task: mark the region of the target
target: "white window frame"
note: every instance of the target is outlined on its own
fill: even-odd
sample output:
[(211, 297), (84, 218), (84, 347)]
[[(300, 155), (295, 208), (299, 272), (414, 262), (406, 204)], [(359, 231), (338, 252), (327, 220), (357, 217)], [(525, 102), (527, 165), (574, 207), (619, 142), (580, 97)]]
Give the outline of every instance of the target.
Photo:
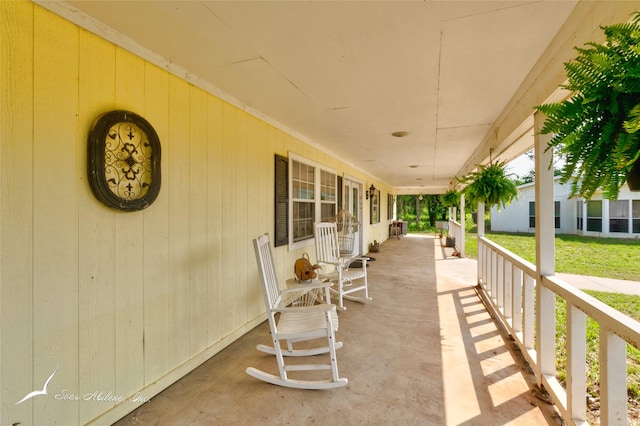
[[(586, 202), (587, 208), (586, 220), (585, 227), (585, 232), (591, 232), (602, 233), (604, 229), (605, 220), (604, 216), (605, 208), (603, 200), (599, 200), (590, 200)], [(597, 205), (594, 203), (600, 203), (600, 216), (591, 216), (589, 210), (589, 205)], [(600, 230), (590, 230), (589, 228), (590, 220), (600, 220)]]
[[(608, 203), (609, 215), (608, 219), (609, 223), (609, 233), (620, 234), (631, 233), (630, 226), (631, 207), (629, 200), (609, 200)], [(612, 231), (613, 225), (612, 221), (624, 221), (626, 224), (626, 231)]]
[[(314, 206), (314, 224), (321, 221), (321, 208), (323, 204), (332, 203), (337, 209), (337, 198), (338, 194), (337, 181), (337, 171), (331, 168), (319, 163), (289, 151), (289, 175), (288, 179), (289, 191), (289, 217), (288, 224), (289, 230), (288, 234), (289, 242), (289, 250), (294, 250), (312, 245), (314, 242), (314, 237), (294, 242), (293, 223), (294, 219), (293, 215), (294, 203), (297, 201), (310, 201), (308, 200), (299, 200), (294, 198), (293, 187), (293, 163), (298, 162), (314, 168), (314, 196), (313, 200)], [(335, 199), (333, 201), (321, 200), (322, 183), (321, 178), (322, 171), (333, 174), (334, 178)]]

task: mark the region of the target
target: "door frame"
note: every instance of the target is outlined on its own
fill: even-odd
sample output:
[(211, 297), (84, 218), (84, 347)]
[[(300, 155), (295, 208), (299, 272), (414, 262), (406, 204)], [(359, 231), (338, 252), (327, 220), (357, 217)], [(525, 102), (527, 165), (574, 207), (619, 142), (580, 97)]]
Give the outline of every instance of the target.
[(358, 211), (356, 216), (361, 225), (358, 237), (359, 246), (357, 255), (362, 255), (365, 253), (364, 248), (364, 235), (365, 231), (364, 210), (364, 202), (363, 198), (365, 181), (344, 173), (343, 178), (343, 208), (351, 213), (350, 209), (353, 204), (347, 203), (347, 190), (348, 186), (347, 183), (349, 183), (349, 187), (356, 187), (358, 190), (358, 196), (357, 205)]

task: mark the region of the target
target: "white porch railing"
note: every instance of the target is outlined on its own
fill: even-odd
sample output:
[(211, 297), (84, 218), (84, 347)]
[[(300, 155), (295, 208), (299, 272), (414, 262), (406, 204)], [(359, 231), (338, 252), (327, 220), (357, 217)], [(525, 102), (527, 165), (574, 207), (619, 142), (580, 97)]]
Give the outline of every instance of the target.
[[(511, 334), (534, 371), (538, 382), (549, 392), (561, 414), (568, 424), (586, 425), (587, 402), (586, 381), (586, 316), (592, 318), (599, 324), (600, 402), (600, 421), (602, 425), (624, 425), (628, 424), (627, 403), (627, 344), (640, 348), (640, 323), (553, 276), (537, 276), (536, 266), (482, 236), (478, 240), (478, 274), (479, 286)], [(566, 301), (566, 351), (567, 355), (566, 388), (556, 379), (555, 300), (557, 295)]]

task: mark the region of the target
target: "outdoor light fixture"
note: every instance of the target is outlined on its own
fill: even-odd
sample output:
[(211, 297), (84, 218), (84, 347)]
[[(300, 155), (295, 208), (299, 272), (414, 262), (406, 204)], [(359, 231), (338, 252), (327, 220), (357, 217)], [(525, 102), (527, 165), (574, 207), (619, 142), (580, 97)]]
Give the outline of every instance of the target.
[(366, 191), (366, 199), (368, 199), (374, 195), (376, 190), (375, 185), (374, 187), (373, 183), (372, 183), (368, 191)]

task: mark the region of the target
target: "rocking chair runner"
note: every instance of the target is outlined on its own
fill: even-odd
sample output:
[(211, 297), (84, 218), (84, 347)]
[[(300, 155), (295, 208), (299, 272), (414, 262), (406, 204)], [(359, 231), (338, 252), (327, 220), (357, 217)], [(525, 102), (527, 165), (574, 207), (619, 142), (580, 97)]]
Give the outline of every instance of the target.
[[(317, 263), (321, 266), (319, 277), (322, 280), (336, 283), (336, 288), (331, 288), (331, 292), (338, 295), (338, 306), (345, 311), (344, 299), (365, 302), (372, 300), (368, 293), (367, 270), (367, 262), (368, 258), (363, 256), (346, 256), (342, 255), (338, 241), (338, 235), (336, 223), (323, 222), (315, 224), (315, 239)], [(349, 264), (355, 260), (360, 260), (362, 264), (362, 269), (349, 269)], [(355, 296), (351, 294), (357, 292), (361, 292), (360, 296)], [(353, 282), (357, 280), (361, 280), (356, 284)]]
[[(338, 319), (335, 305), (326, 304), (298, 307), (284, 307), (283, 296), (290, 292), (300, 293), (300, 286), (285, 290), (280, 290), (277, 279), (268, 235), (266, 234), (254, 240), (255, 253), (262, 284), (264, 298), (273, 346), (257, 345), (258, 350), (276, 356), (279, 372), (279, 376), (250, 367), (245, 371), (251, 376), (272, 384), (301, 389), (326, 389), (344, 386), (348, 383), (347, 378), (339, 378), (335, 349), (342, 347), (342, 342), (335, 342), (335, 332), (338, 328)], [(285, 365), (284, 356), (312, 356), (329, 353), (330, 364), (307, 364)], [(331, 370), (331, 380), (299, 380), (289, 378), (287, 372), (293, 371), (326, 370)], [(320, 338), (327, 338), (326, 346), (309, 349), (293, 349), (294, 343)], [(304, 285), (308, 290), (325, 289), (330, 285), (317, 281)], [(286, 341), (286, 349), (280, 346), (280, 340)], [(276, 322), (276, 313), (281, 314)]]

